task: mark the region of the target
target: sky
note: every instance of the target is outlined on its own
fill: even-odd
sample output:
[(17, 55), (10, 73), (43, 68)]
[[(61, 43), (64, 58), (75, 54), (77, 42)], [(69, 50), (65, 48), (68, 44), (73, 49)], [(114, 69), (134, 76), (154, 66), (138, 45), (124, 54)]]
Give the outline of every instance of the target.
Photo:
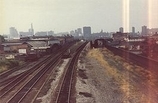
[(55, 33), (60, 32), (68, 32), (75, 29), (84, 27), (85, 26), (90, 26), (92, 30), (92, 32), (99, 32), (102, 30), (106, 32), (114, 32), (118, 31), (119, 27), (123, 27), (127, 30), (125, 31), (130, 31), (133, 26), (136, 28), (136, 32), (141, 30), (141, 26), (145, 25), (151, 28), (158, 28), (158, 14), (156, 4), (158, 4), (158, 0), (0, 0), (0, 34), (5, 34), (9, 33), (9, 28), (11, 27), (15, 27), (18, 31), (27, 31), (31, 27), (31, 23), (33, 23), (33, 25), (35, 32), (40, 31), (46, 31), (53, 30)]

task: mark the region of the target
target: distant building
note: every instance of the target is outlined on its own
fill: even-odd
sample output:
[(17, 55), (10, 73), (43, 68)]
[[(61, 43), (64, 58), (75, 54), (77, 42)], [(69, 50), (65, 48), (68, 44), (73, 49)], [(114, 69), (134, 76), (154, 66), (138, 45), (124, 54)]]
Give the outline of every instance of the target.
[(14, 28), (16, 27), (10, 27), (10, 38), (19, 38), (19, 35), (16, 29)]
[(57, 35), (55, 36), (65, 36), (70, 33), (68, 32), (60, 32), (55, 34)]
[(54, 35), (54, 31), (48, 31), (48, 35), (47, 33), (48, 36), (53, 36)]
[(90, 39), (91, 35), (91, 27), (83, 27), (83, 34), (85, 39)]
[(153, 35), (157, 33), (158, 33), (158, 28), (150, 28), (152, 29), (148, 29), (148, 34)]
[(32, 37), (32, 35), (33, 37), (32, 32), (19, 32), (21, 38), (22, 37)]
[(149, 34), (148, 33), (148, 31), (147, 26), (142, 26), (142, 33), (140, 34), (145, 35)]
[(132, 27), (132, 34), (135, 34), (135, 27)]
[(31, 46), (24, 42), (23, 43), (21, 42), (14, 42), (16, 43), (11, 42), (7, 42), (2, 44), (3, 48), (3, 51), (7, 53), (7, 52), (10, 53), (14, 53), (27, 54), (29, 51), (30, 53), (31, 47)]
[(110, 38), (111, 37), (109, 33), (101, 31), (102, 32), (96, 33), (92, 33), (92, 37), (93, 39), (106, 38)]
[(79, 34), (78, 30), (75, 30), (75, 36), (78, 37), (79, 35)]
[(124, 31), (123, 27), (120, 27), (119, 30), (119, 32), (123, 33)]
[(35, 33), (35, 36), (47, 36), (47, 31), (43, 31)]
[(70, 31), (70, 35), (74, 36), (76, 38), (80, 38), (78, 37), (82, 36), (82, 30), (83, 29), (79, 28), (78, 29)]
[(31, 37), (35, 34), (34, 33), (33, 25), (31, 23), (31, 28), (27, 31), (29, 32), (19, 32), (20, 36), (20, 38), (23, 37)]
[(82, 30), (83, 29), (79, 28), (77, 30), (79, 34), (82, 34)]
[(128, 33), (124, 33), (119, 32), (115, 33), (113, 35), (113, 40), (116, 41), (124, 41), (127, 37), (128, 39)]
[(75, 36), (75, 32), (72, 30), (71, 32), (70, 30), (70, 35)]

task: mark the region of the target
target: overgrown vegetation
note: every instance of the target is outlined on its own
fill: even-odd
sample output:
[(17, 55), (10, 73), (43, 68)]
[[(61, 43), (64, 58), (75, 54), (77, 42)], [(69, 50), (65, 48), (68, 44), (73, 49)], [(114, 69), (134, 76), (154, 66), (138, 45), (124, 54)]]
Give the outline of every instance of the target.
[(0, 72), (7, 70), (10, 68), (12, 68), (16, 67), (20, 65), (20, 62), (17, 60), (1, 60), (0, 63)]
[[(119, 87), (123, 93), (124, 95), (124, 102), (122, 103), (127, 103), (133, 98), (141, 98), (140, 101), (144, 101), (145, 99), (145, 98), (140, 96), (143, 96), (137, 92), (135, 91), (138, 91), (136, 87), (131, 83), (129, 82), (131, 81), (130, 78), (132, 75), (130, 75), (130, 71), (128, 69), (130, 69), (132, 69), (129, 67), (133, 67), (128, 65), (131, 65), (127, 63), (122, 60), (121, 61), (117, 59), (121, 59), (117, 57), (107, 50), (102, 51), (98, 49), (93, 49), (89, 51), (88, 56), (89, 57), (95, 58), (106, 70), (107, 73), (108, 71), (108, 74), (112, 76), (116, 82), (120, 87)], [(118, 69), (118, 66), (121, 66), (123, 70), (124, 68), (125, 70), (123, 72)], [(110, 59), (113, 58), (113, 65), (109, 62), (109, 58)], [(129, 68), (127, 69), (127, 66)], [(107, 57), (104, 56), (106, 55)], [(119, 65), (116, 65), (117, 64)]]

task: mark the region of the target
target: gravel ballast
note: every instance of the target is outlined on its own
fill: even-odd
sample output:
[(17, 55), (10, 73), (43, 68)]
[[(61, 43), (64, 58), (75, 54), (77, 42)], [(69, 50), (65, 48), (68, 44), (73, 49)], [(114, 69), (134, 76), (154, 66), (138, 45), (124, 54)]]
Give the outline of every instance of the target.
[(79, 103), (158, 103), (157, 101), (158, 97), (157, 92), (156, 92), (151, 89), (158, 90), (156, 87), (158, 80), (157, 81), (157, 76), (154, 75), (148, 71), (131, 63), (127, 63), (125, 60), (120, 57), (114, 55), (109, 51), (107, 49), (103, 48), (104, 49), (94, 49), (87, 51), (83, 51), (85, 52), (80, 55), (80, 58), (78, 62), (77, 74), (76, 91), (76, 102)]

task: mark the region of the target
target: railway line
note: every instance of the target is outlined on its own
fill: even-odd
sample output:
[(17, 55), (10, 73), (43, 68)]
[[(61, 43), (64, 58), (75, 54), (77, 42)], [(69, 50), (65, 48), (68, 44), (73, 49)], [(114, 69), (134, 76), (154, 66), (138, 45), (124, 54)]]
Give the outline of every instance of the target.
[[(22, 101), (21, 100), (17, 98), (23, 98), (21, 93), (25, 93), (33, 87), (37, 81), (37, 80), (41, 80), (40, 79), (46, 72), (49, 68), (47, 67), (51, 66), (56, 63), (59, 59), (60, 57), (61, 59), (61, 54), (51, 59), (49, 58), (47, 58), (47, 60), (42, 62), (41, 65), (38, 65), (32, 69), (31, 69), (26, 72), (22, 74), (17, 78), (14, 78), (14, 80), (10, 82), (6, 85), (0, 90), (0, 97), (1, 101), (5, 100), (3, 101), (9, 100), (5, 103), (15, 103), (15, 101), (16, 99), (16, 103), (18, 103), (18, 100)], [(14, 93), (10, 91), (18, 91)], [(23, 96), (25, 95), (27, 94), (23, 94)], [(8, 97), (11, 96), (13, 97)], [(6, 97), (7, 95), (7, 99)], [(14, 102), (12, 102), (13, 100)], [(29, 89), (26, 89), (27, 88)], [(18, 95), (19, 94), (21, 95)]]
[[(158, 71), (158, 61), (150, 58), (148, 58), (145, 56), (134, 54), (126, 50), (118, 48), (107, 46), (105, 47), (108, 49), (116, 55), (118, 55), (122, 57), (127, 61), (131, 63), (132, 61), (132, 64), (137, 65), (147, 70), (148, 71), (150, 71), (153, 75), (157, 75)], [(136, 80), (139, 84), (139, 88), (143, 88), (142, 87), (151, 91), (149, 92), (151, 93), (150, 95), (152, 98), (150, 102), (152, 101), (152, 103), (157, 103), (157, 85), (149, 84), (152, 82), (146, 83), (141, 82), (143, 81), (145, 77), (144, 77), (142, 81), (142, 77), (138, 75), (136, 75), (137, 77), (134, 81)], [(143, 92), (146, 97), (150, 96), (149, 95), (147, 91), (145, 89)], [(132, 76), (134, 74), (133, 72)], [(132, 82), (132, 79), (131, 80)]]
[[(57, 59), (58, 58), (62, 56), (62, 53), (68, 48), (65, 48), (61, 50), (58, 54), (54, 56), (55, 55), (52, 55), (45, 59), (40, 62), (28, 70), (18, 75), (8, 79), (9, 80), (5, 80), (1, 82), (0, 94), (0, 98), (1, 102), (2, 102), (8, 99), (9, 96), (12, 95), (17, 94), (10, 91), (14, 91), (21, 90), (16, 88), (20, 88), (20, 86), (24, 87), (22, 86), (28, 83), (26, 82), (31, 81), (28, 79), (32, 77), (33, 79), (34, 75), (35, 75), (39, 72), (38, 76), (37, 77), (39, 76), (41, 72), (45, 72), (41, 70), (45, 70), (44, 68), (48, 65), (53, 64)], [(7, 74), (11, 73), (10, 71), (8, 72), (5, 73)]]
[[(28, 102), (30, 103), (29, 100), (33, 100), (31, 98), (34, 98), (34, 95), (29, 95), (34, 90), (34, 87), (37, 91), (43, 84), (43, 83), (44, 82), (47, 77), (47, 74), (52, 71), (53, 66), (54, 66), (60, 61), (60, 57), (59, 57), (54, 61), (52, 62), (55, 62), (50, 64), (46, 66), (45, 67), (45, 68), (37, 72), (35, 76), (28, 81), (27, 81), (26, 85), (21, 88), (13, 97), (14, 98), (9, 98), (11, 99), (6, 102), (8, 103), (12, 103), (13, 100), (14, 102), (15, 103), (21, 103), (25, 102), (24, 103)], [(28, 96), (30, 97), (29, 99), (26, 99), (24, 101), (25, 96), (27, 96), (27, 97), (28, 98)], [(42, 83), (41, 81), (42, 81), (43, 81)]]
[(153, 59), (151, 59), (141, 55), (134, 54), (126, 50), (122, 49), (109, 46), (106, 46), (106, 48), (113, 52), (115, 55), (118, 55), (124, 58), (128, 61), (133, 63), (144, 68), (154, 72), (158, 72), (158, 61), (157, 61)]
[(22, 71), (23, 69), (24, 68), (16, 69), (12, 69), (4, 73), (0, 76), (1, 79), (0, 84), (1, 88), (3, 85), (7, 85), (7, 84), (12, 82), (18, 78), (22, 78), (24, 76), (22, 75), (27, 75), (34, 71), (35, 70), (39, 67), (43, 65), (42, 64), (52, 58), (53, 58), (54, 55), (50, 55), (52, 56), (49, 56), (43, 60), (37, 63), (30, 68), (26, 70), (24, 70), (24, 72), (17, 74), (18, 75), (8, 77), (9, 75), (15, 72), (16, 72), (21, 69)]
[[(0, 74), (0, 79), (1, 77), (0, 82), (0, 87), (8, 83), (9, 82), (13, 81), (13, 80), (21, 75), (25, 72), (29, 70), (31, 69), (35, 70), (33, 69), (37, 67), (35, 66), (41, 66), (41, 64), (44, 64), (42, 63), (50, 59), (51, 58), (52, 58), (57, 54), (59, 53), (60, 54), (64, 53), (71, 45), (72, 47), (72, 43), (70, 43), (70, 44), (65, 46), (62, 48), (58, 50), (58, 53), (54, 52), (50, 55), (47, 57), (43, 59), (38, 62), (31, 64), (31, 65), (27, 63), (22, 66), (18, 68), (9, 69), (8, 71), (1, 73)], [(16, 74), (18, 75), (10, 76), (10, 74), (12, 74), (18, 71), (18, 70), (24, 70), (22, 73)], [(25, 68), (25, 71), (24, 68), (26, 66), (31, 66), (27, 68), (27, 70)]]
[[(54, 69), (58, 63), (61, 62), (63, 53), (67, 50), (67, 48), (63, 48), (57, 55), (53, 56), (51, 56), (42, 61), (30, 69), (13, 77), (3, 81), (1, 81), (2, 85), (0, 87), (0, 102), (5, 103), (35, 103), (38, 96), (41, 91), (45, 86), (45, 84), (48, 80), (48, 79), (52, 73), (56, 71)], [(71, 61), (70, 66), (69, 68), (76, 63), (75, 61), (77, 60), (77, 55), (79, 55), (79, 50), (80, 52), (85, 44), (81, 46), (80, 45), (80, 49), (77, 49), (77, 53), (76, 51)], [(72, 80), (72, 77), (66, 76), (63, 77), (66, 78), (67, 78), (66, 81), (67, 83), (68, 79)], [(70, 72), (75, 67), (73, 66), (72, 69), (71, 69), (67, 69), (67, 70), (66, 74)], [(73, 64), (72, 65), (73, 61), (74, 62), (75, 63)], [(73, 76), (73, 73), (70, 75)], [(68, 82), (71, 83), (71, 82), (72, 81)], [(71, 90), (71, 89), (72, 88), (68, 89)], [(66, 86), (65, 88), (67, 88)], [(60, 95), (59, 97), (61, 97)], [(65, 82), (65, 79), (64, 80)]]
[(72, 90), (74, 89), (72, 89), (74, 82), (74, 74), (76, 67), (77, 61), (80, 53), (87, 43), (85, 43), (79, 47), (76, 51), (69, 63), (68, 68), (66, 68), (65, 73), (64, 71), (63, 77), (59, 85), (57, 90), (56, 91), (56, 97), (53, 101), (52, 99), (52, 103), (74, 103), (71, 101), (74, 101), (70, 98), (72, 98), (72, 95), (71, 95), (73, 91)]
[[(1, 73), (0, 74), (0, 84), (1, 86), (2, 82), (7, 81), (5, 80), (9, 79), (13, 77), (14, 79), (14, 76), (12, 76), (8, 78), (8, 76), (11, 76), (9, 75), (19, 70), (21, 70), (25, 67), (29, 65), (32, 66), (33, 66), (31, 69), (36, 65), (38, 65), (42, 63), (43, 60), (44, 62), (47, 58), (44, 59), (39, 61), (40, 62), (35, 61), (35, 62), (30, 64), (30, 62), (27, 62), (19, 67), (15, 67)], [(74, 42), (67, 44), (62, 47), (63, 48), (58, 49), (58, 52), (54, 51), (48, 56), (54, 57), (52, 56), (54, 56), (58, 53), (63, 52), (61, 51), (66, 51), (68, 48), (72, 46)], [(17, 76), (16, 74), (15, 76)]]
[(0, 79), (1, 77), (0, 83), (1, 85), (1, 82), (5, 80), (6, 78), (7, 77), (12, 73), (23, 68), (24, 67), (28, 65), (29, 64), (23, 64), (23, 65), (17, 68), (18, 67), (15, 67), (4, 72), (0, 73)]

